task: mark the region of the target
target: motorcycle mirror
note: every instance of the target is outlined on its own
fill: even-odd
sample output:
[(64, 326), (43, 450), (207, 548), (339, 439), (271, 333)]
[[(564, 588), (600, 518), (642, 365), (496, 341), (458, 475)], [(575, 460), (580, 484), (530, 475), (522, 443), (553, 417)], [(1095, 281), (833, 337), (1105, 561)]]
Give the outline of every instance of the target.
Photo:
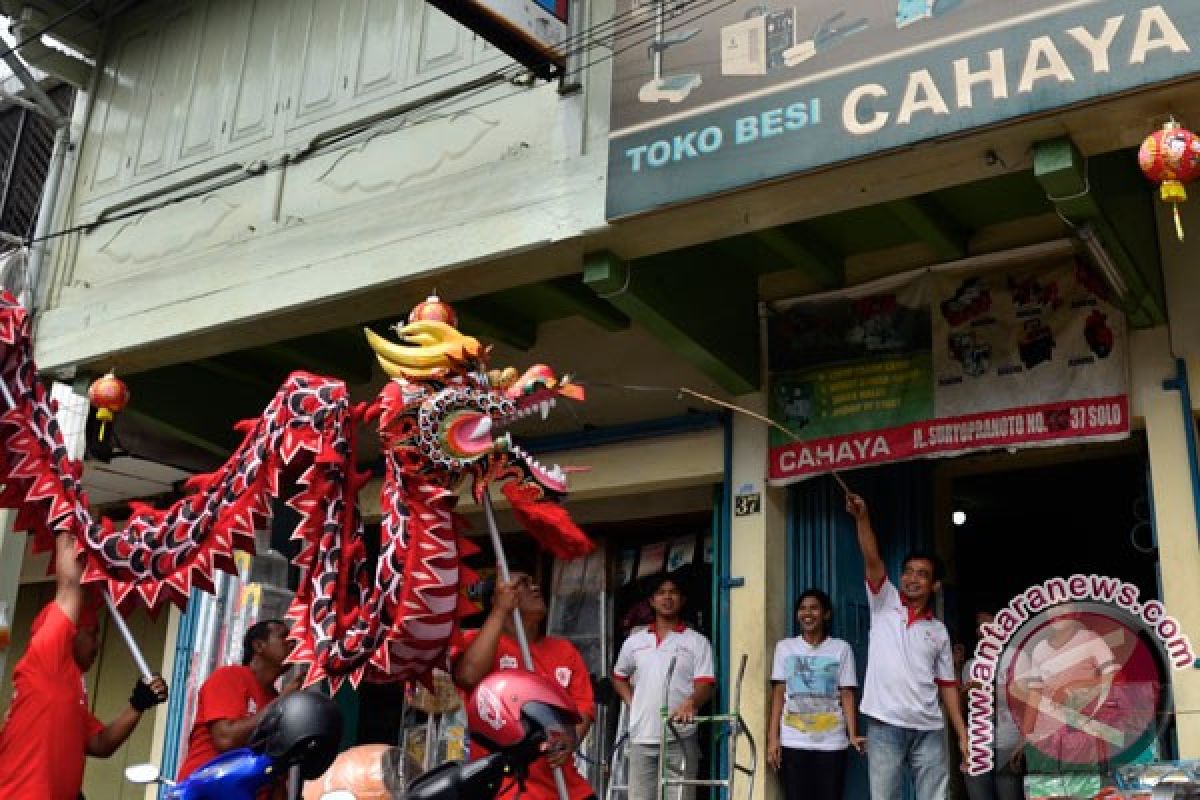
[(159, 768), (155, 764), (149, 763), (145, 763), (128, 766), (125, 770), (125, 774), (127, 781), (136, 784), (148, 784), (153, 783), (159, 780), (160, 774)]
[(325, 793), (320, 796), (320, 800), (356, 800), (356, 796), (351, 792), (347, 790), (340, 789)]

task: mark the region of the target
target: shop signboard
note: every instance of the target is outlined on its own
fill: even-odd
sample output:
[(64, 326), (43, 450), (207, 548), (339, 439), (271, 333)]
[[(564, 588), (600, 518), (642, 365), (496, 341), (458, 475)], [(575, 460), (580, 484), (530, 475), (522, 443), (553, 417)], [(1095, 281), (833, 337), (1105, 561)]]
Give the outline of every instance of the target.
[(1200, 72), (1200, 2), (1184, 0), (822, 0), (802, 4), (792, 0), (616, 0), (607, 216), (616, 218), (1107, 96)]
[(1106, 298), (1105, 288), (1081, 262), (1069, 259), (1049, 268), (1025, 267), (981, 272), (921, 270), (854, 288), (777, 304), (769, 320), (770, 417), (790, 433), (772, 429), (768, 476), (777, 485), (828, 472), (915, 458), (944, 456), (995, 448), (1010, 448), (1123, 438), (1129, 435), (1125, 320)]

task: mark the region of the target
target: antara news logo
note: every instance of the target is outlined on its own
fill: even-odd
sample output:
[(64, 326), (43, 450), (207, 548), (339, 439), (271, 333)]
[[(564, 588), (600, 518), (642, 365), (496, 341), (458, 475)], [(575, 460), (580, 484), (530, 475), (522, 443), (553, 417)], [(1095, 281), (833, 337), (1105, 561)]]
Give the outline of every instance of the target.
[(1144, 751), (1170, 720), (1169, 670), (1191, 668), (1197, 656), (1179, 624), (1158, 600), (1141, 601), (1138, 587), (1115, 577), (1075, 574), (1068, 578), (1054, 577), (1017, 595), (996, 615), (993, 623), (983, 625), (968, 674), (969, 775), (981, 775), (1025, 752), (1062, 764), (1119, 763)]

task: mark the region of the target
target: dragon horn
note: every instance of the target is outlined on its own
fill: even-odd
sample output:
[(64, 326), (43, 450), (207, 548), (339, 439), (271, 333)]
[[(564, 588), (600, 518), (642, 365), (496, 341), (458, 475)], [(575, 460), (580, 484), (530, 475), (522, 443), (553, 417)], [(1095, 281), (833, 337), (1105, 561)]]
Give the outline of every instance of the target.
[(368, 328), (364, 328), (364, 332), (371, 348), (380, 359), (390, 361), (395, 368), (403, 368), (399, 365), (411, 365), (417, 368), (444, 366), (446, 354), (456, 350), (461, 352), (461, 347), (453, 344), (419, 348), (409, 347), (391, 342), (377, 334)]
[(440, 378), (447, 372), (446, 367), (402, 367), (389, 361), (384, 357), (377, 355), (377, 361), (385, 374), (392, 378), (411, 380), (425, 378)]

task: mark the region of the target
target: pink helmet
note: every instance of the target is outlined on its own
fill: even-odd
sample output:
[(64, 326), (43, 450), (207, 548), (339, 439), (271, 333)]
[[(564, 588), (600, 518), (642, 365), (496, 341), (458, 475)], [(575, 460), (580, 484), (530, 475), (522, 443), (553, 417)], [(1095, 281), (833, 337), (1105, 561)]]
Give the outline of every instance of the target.
[(582, 719), (574, 704), (558, 684), (540, 675), (524, 670), (502, 670), (488, 675), (476, 686), (467, 703), (468, 726), (473, 738), (494, 752), (515, 748), (539, 733), (543, 734), (548, 745), (553, 748), (564, 747), (573, 751), (576, 745), (576, 726)]

